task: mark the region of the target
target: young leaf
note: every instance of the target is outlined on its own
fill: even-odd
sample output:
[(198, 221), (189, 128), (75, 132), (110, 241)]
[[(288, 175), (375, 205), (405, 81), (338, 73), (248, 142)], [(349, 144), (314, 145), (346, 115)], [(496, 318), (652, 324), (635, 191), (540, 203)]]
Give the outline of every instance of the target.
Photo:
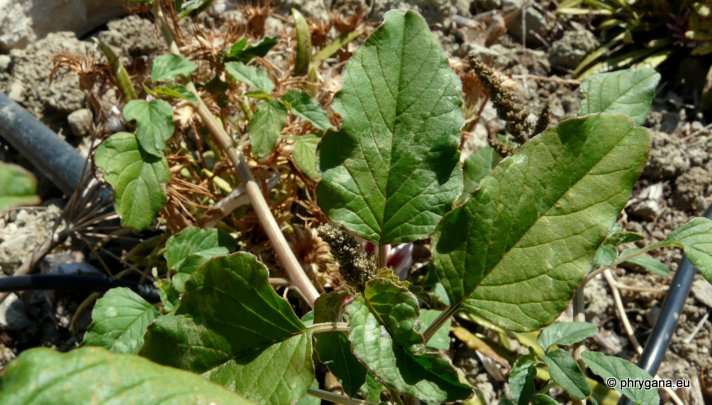
[(198, 67), (195, 63), (181, 56), (171, 54), (159, 56), (152, 61), (151, 78), (152, 82), (173, 80), (180, 75), (188, 77)]
[(410, 350), (412, 346), (423, 343), (423, 336), (414, 331), (419, 315), (419, 307), (417, 298), (405, 287), (389, 279), (383, 278), (376, 278), (368, 282), (365, 287), (364, 296), (369, 308), (379, 321), (390, 333), (396, 343)]
[(135, 136), (129, 133), (121, 132), (111, 136), (102, 143), (97, 149), (94, 157), (96, 166), (102, 169), (106, 180), (113, 187), (115, 194), (114, 207), (121, 217), (122, 225), (132, 228), (139, 231), (149, 226), (165, 203), (166, 198), (164, 186), (170, 179), (170, 171), (166, 159), (146, 154), (140, 147)]
[(474, 152), (467, 159), (464, 164), (464, 187), (462, 195), (466, 199), (471, 193), (477, 189), (481, 180), (490, 173), (495, 166), (501, 161), (501, 158), (492, 147), (486, 146)]
[(296, 40), (296, 56), (293, 71), (295, 75), (305, 75), (308, 70), (311, 58), (312, 49), (311, 40), (311, 36), (308, 22), (302, 14), (297, 9), (293, 8), (292, 13), (295, 22)]
[(211, 259), (187, 281), (185, 294), (174, 314), (161, 316), (148, 327), (141, 355), (163, 364), (195, 372), (245, 395), (259, 403), (289, 403), (299, 400), (306, 392), (314, 377), (311, 347), (311, 337), (288, 303), (276, 294), (269, 284), (267, 269), (250, 254), (239, 252), (232, 255)]
[(243, 38), (239, 41), (235, 43), (225, 55), (224, 60), (227, 61), (236, 61), (246, 63), (255, 57), (263, 57), (276, 45), (278, 41), (276, 37), (265, 37), (254, 45), (247, 45), (247, 38)]
[(317, 168), (317, 156), (316, 152), (320, 139), (317, 135), (301, 135), (295, 139), (293, 154), (294, 163), (298, 169), (311, 179), (317, 181), (320, 177), (320, 173)]
[(171, 237), (166, 243), (166, 248), (165, 257), (167, 262), (168, 268), (176, 272), (172, 280), (178, 292), (185, 292), (184, 283), (188, 280), (190, 274), (196, 271), (212, 257), (227, 255), (235, 245), (234, 239), (230, 236), (222, 232), (215, 228), (200, 228), (190, 227)]
[(594, 267), (600, 267), (611, 266), (616, 260), (618, 256), (618, 252), (616, 246), (608, 243), (603, 243), (596, 252), (592, 263)]
[[(426, 344), (429, 347), (440, 350), (448, 350), (450, 346), (450, 340), (449, 333), (451, 325), (451, 319), (448, 319), (436, 332)], [(420, 320), (421, 324), (420, 331), (425, 331), (437, 318), (443, 311), (428, 309), (420, 310)]]
[(525, 355), (518, 358), (514, 364), (508, 380), (513, 402), (518, 405), (524, 405), (529, 404), (534, 393), (536, 372), (535, 359), (533, 355)]
[(650, 67), (645, 67), (634, 70), (630, 69), (597, 74), (592, 76), (581, 84), (581, 91), (586, 97), (581, 103), (579, 115), (583, 115), (601, 112), (618, 112), (628, 115), (639, 125), (643, 124), (650, 110), (656, 87), (660, 79), (660, 74)]
[(277, 102), (263, 102), (258, 104), (257, 109), (253, 116), (250, 120), (247, 127), (252, 147), (252, 151), (256, 158), (263, 158), (273, 152), (282, 129), (287, 119), (287, 114), (282, 105)]
[(532, 401), (534, 405), (558, 405), (559, 403), (551, 397), (545, 394), (535, 394)]
[[(631, 263), (639, 266), (650, 272), (652, 274), (660, 276), (668, 276), (670, 272), (669, 268), (663, 263), (651, 256), (647, 254), (641, 254), (626, 260), (627, 263)], [(640, 249), (634, 248), (630, 248), (632, 249), (627, 249), (620, 253), (620, 257), (624, 257), (635, 252)]]
[(140, 296), (127, 288), (115, 288), (106, 292), (104, 296), (98, 300), (92, 312), (92, 322), (85, 336), (83, 344), (90, 346), (98, 346), (103, 347), (113, 352), (137, 354), (143, 345), (143, 337), (149, 324), (159, 315), (159, 311), (151, 304), (147, 302)]
[(244, 63), (238, 62), (229, 62), (225, 64), (225, 69), (229, 75), (255, 89), (263, 91), (268, 94), (271, 94), (274, 88), (274, 84), (270, 78), (267, 72), (264, 68), (245, 65)]
[(649, 134), (621, 114), (602, 114), (562, 121), (558, 126), (550, 128), (524, 145), (516, 154), (502, 161), (481, 184), (464, 205), (447, 214), (440, 223), (433, 239), (435, 269), (449, 296), (453, 305), (463, 304), (465, 308), (506, 329), (521, 331), (537, 329), (551, 322), (565, 308), (588, 269), (594, 254), (629, 197), (633, 184), (640, 174), (646, 162), (649, 145)]
[(351, 343), (353, 353), (375, 376), (382, 383), (396, 390), (416, 397), (424, 401), (432, 401), (441, 402), (468, 398), (473, 390), (468, 386), (459, 382), (457, 374), (448, 361), (438, 355), (430, 354), (417, 355), (408, 351), (393, 341), (390, 334), (386, 329), (371, 312), (363, 297), (358, 297), (346, 307), (346, 312), (351, 318), (349, 339)]
[(463, 123), (460, 81), (451, 69), (437, 39), (432, 36), (424, 19), (415, 12), (390, 11), (386, 14), (385, 21), (355, 53), (344, 69), (344, 82), (332, 108), (344, 119), (340, 131), (326, 134), (321, 143), (320, 164), (323, 178), (317, 189), (319, 205), (332, 221), (342, 224), (364, 238), (378, 244), (405, 242), (429, 236), (444, 213), (448, 211), (462, 188), (462, 175), (458, 165), (459, 131)]
[(183, 86), (175, 84), (167, 84), (162, 86), (158, 86), (147, 92), (155, 96), (164, 96), (173, 98), (179, 100), (186, 100), (194, 104), (198, 105), (198, 99), (196, 95)]
[(215, 384), (210, 383), (200, 376), (183, 371), (161, 366), (135, 355), (125, 354), (113, 354), (101, 348), (81, 348), (65, 353), (60, 353), (44, 348), (36, 348), (24, 352), (10, 364), (0, 379), (0, 403), (24, 405), (94, 403), (139, 403), (148, 405), (171, 404), (196, 404), (201, 403), (248, 404), (252, 402)]
[(660, 401), (658, 390), (654, 389), (640, 389), (632, 387), (621, 388), (620, 381), (625, 380), (652, 381), (652, 377), (643, 370), (632, 363), (621, 358), (610, 356), (598, 352), (588, 351), (584, 351), (581, 356), (593, 373), (604, 379), (607, 387), (615, 389), (630, 399), (637, 403), (646, 404), (658, 404)]
[(684, 225), (673, 231), (663, 242), (673, 244), (682, 248), (690, 261), (698, 270), (708, 282), (712, 283), (712, 248), (712, 221), (703, 217), (699, 217), (693, 219)]
[(581, 341), (596, 334), (599, 328), (594, 324), (583, 322), (558, 322), (547, 327), (542, 330), (537, 340), (540, 346), (546, 351), (554, 345), (570, 345)]
[(175, 6), (178, 13), (179, 17), (194, 16), (201, 12), (211, 4), (213, 0), (175, 0)]
[(328, 130), (333, 128), (327, 114), (307, 93), (302, 90), (288, 90), (282, 97), (282, 101), (294, 115), (311, 123), (315, 128), (323, 130)]
[[(315, 348), (319, 358), (340, 381), (345, 392), (352, 397), (357, 396), (360, 388), (365, 382), (367, 373), (366, 369), (351, 352), (350, 344), (345, 333), (320, 333), (315, 336)], [(314, 319), (316, 323), (336, 322), (341, 321), (344, 301), (347, 296), (346, 292), (332, 292), (321, 296), (317, 299), (314, 309)]]
[(548, 367), (551, 378), (572, 396), (581, 400), (591, 394), (591, 390), (581, 369), (571, 355), (567, 352), (561, 349), (556, 349), (546, 353), (544, 360)]
[(131, 100), (124, 108), (123, 114), (126, 120), (136, 120), (137, 124), (136, 136), (142, 149), (149, 154), (159, 157), (163, 157), (163, 150), (168, 140), (173, 134), (174, 130), (173, 115), (173, 110), (170, 104), (162, 100)]
[(35, 195), (37, 182), (33, 175), (28, 171), (17, 165), (0, 162), (0, 213), (11, 207), (19, 205), (31, 205), (40, 203), (39, 197)]

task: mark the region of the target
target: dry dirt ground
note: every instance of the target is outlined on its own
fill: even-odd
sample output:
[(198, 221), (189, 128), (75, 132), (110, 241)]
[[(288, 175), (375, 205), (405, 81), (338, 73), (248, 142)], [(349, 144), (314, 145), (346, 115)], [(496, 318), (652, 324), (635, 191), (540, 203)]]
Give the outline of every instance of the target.
[[(555, 14), (553, 5), (546, 2), (529, 7), (526, 22), (536, 35), (521, 36), (521, 21), (510, 13), (522, 4), (513, 0), (421, 1), (408, 5), (392, 1), (379, 2), (368, 16), (374, 22), (379, 21), (384, 11), (393, 6), (416, 8), (426, 17), (455, 65), (468, 53), (475, 52), (491, 66), (509, 78), (522, 101), (536, 113), (549, 101), (554, 121), (577, 115), (580, 97), (571, 69), (582, 56), (596, 47), (596, 39), (584, 24)], [(712, 132), (679, 88), (669, 83), (659, 90), (651, 113), (645, 125), (653, 131), (653, 145), (648, 164), (620, 221), (625, 228), (645, 235), (645, 244), (664, 239), (669, 232), (703, 212), (712, 201), (710, 182), (712, 171)], [(69, 33), (55, 33), (22, 49), (0, 56), (0, 89), (22, 105), (85, 154), (93, 120), (74, 74), (62, 74), (50, 84), (48, 80), (54, 54), (67, 52), (99, 56), (94, 45)], [(671, 277), (658, 277), (633, 267), (614, 271), (615, 287), (602, 278), (593, 280), (586, 288), (586, 318), (603, 329), (590, 345), (604, 352), (635, 359), (635, 348), (624, 331), (613, 304), (612, 287), (620, 291), (627, 316), (632, 323), (637, 341), (644, 343), (649, 337)], [(13, 359), (22, 350), (36, 345), (53, 346), (66, 351), (78, 343), (69, 326), (69, 320), (78, 303), (32, 292), (19, 299), (12, 297), (0, 306), (0, 367)], [(700, 391), (707, 392), (712, 386), (712, 320), (707, 319), (712, 306), (712, 287), (698, 276), (680, 319), (671, 347), (659, 373), (662, 378), (687, 379), (702, 385)], [(0, 271), (8, 276), (44, 238), (64, 203), (60, 192), (39, 174), (43, 206), (17, 209), (0, 216)], [(110, 22), (94, 35), (115, 48), (127, 63), (142, 63), (164, 50), (151, 22), (137, 15)], [(457, 341), (452, 352), (456, 364), (462, 367), (488, 404), (506, 394), (506, 370), (500, 370)], [(488, 133), (505, 127), (489, 105), (483, 110), (480, 121), (470, 132), (465, 151), (482, 146)], [(231, 1), (224, 1), (204, 21), (215, 24), (225, 18), (240, 18)], [(321, 1), (310, 1), (300, 5), (310, 19), (325, 18), (326, 12)], [(654, 254), (675, 271), (682, 258), (680, 251), (666, 250)], [(0, 142), (0, 160), (27, 164), (15, 151)], [(267, 34), (282, 30), (288, 19), (269, 17), (266, 24)], [(334, 1), (334, 8), (343, 5), (353, 10), (363, 6), (358, 2)], [(300, 1), (279, 6), (275, 12), (287, 17), (289, 8)], [(116, 104), (117, 96), (110, 93), (102, 101)], [(690, 394), (682, 391), (681, 396), (685, 401), (692, 401)], [(57, 250), (72, 251), (71, 245)]]

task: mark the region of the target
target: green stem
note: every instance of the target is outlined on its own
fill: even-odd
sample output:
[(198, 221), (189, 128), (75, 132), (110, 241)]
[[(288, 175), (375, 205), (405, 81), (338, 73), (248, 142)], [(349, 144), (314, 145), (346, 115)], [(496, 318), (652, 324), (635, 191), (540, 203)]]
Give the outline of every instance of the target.
[(448, 308), (439, 315), (435, 320), (426, 330), (423, 334), (424, 338), (424, 342), (427, 343), (447, 320), (459, 310), (459, 305), (448, 307)]
[(307, 394), (317, 398), (334, 403), (342, 404), (347, 405), (376, 405), (375, 403), (368, 401), (357, 399), (351, 398), (331, 392), (316, 388), (308, 388)]
[(331, 332), (350, 332), (349, 324), (345, 322), (333, 322), (331, 323), (320, 323), (314, 324), (308, 327), (309, 331), (310, 331), (314, 334), (324, 333)]
[(582, 283), (582, 286), (586, 284), (594, 278), (608, 269), (630, 260), (632, 258), (639, 256), (657, 248), (671, 246), (677, 246), (674, 242), (661, 241), (639, 249), (629, 254), (619, 258), (613, 263), (609, 266), (600, 267), (593, 271), (588, 274), (584, 279)]

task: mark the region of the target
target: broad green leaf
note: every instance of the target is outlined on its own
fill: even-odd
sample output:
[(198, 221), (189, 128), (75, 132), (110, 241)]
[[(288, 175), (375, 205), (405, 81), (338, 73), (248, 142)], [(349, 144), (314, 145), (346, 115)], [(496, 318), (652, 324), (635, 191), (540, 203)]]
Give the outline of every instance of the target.
[(114, 206), (121, 219), (121, 224), (139, 231), (149, 226), (165, 203), (166, 197), (164, 189), (165, 184), (170, 180), (170, 171), (166, 159), (147, 154), (141, 149), (135, 136), (129, 133), (121, 132), (109, 137), (98, 147), (94, 156), (96, 166), (103, 170), (105, 179), (114, 189)]
[(598, 352), (586, 351), (581, 355), (587, 365), (593, 373), (604, 379), (607, 387), (615, 389), (630, 399), (641, 404), (658, 404), (660, 401), (658, 390), (654, 389), (638, 389), (635, 387), (629, 387), (621, 388), (620, 380), (637, 380), (643, 383), (653, 381), (652, 377), (643, 370), (632, 363), (621, 358), (610, 356)]
[(607, 236), (606, 243), (616, 246), (626, 243), (638, 241), (643, 240), (644, 236), (638, 233), (632, 232), (624, 231), (619, 224), (616, 223), (609, 232), (609, 235)]
[(581, 91), (586, 97), (581, 103), (579, 115), (603, 112), (618, 112), (629, 116), (639, 125), (643, 124), (650, 110), (656, 87), (660, 79), (660, 74), (653, 69), (648, 67), (637, 69), (629, 69), (597, 74), (592, 76), (581, 84)]
[(44, 348), (36, 348), (24, 352), (10, 364), (0, 379), (0, 403), (29, 405), (94, 403), (99, 404), (187, 404), (248, 404), (252, 402), (194, 374), (158, 365), (138, 356), (129, 354), (113, 354), (104, 349), (87, 347), (74, 350), (67, 353), (60, 353)]
[(180, 75), (187, 77), (197, 68), (197, 65), (193, 62), (181, 56), (171, 54), (159, 56), (152, 61), (151, 78), (152, 82), (173, 80)]
[[(345, 333), (321, 333), (315, 335), (315, 348), (321, 362), (326, 365), (333, 374), (338, 377), (345, 392), (352, 397), (356, 397), (366, 378), (366, 369), (351, 352), (350, 344)], [(348, 294), (344, 292), (333, 292), (319, 296), (315, 304), (314, 315), (316, 323), (337, 322), (342, 320), (344, 300)]]
[(294, 162), (297, 168), (306, 175), (313, 180), (318, 180), (321, 175), (317, 168), (317, 156), (316, 152), (320, 139), (317, 135), (304, 135), (296, 138), (294, 143), (293, 156)]
[(333, 128), (327, 114), (307, 93), (302, 90), (289, 90), (283, 95), (281, 100), (294, 115), (311, 123), (316, 128), (323, 130), (327, 130)]
[[(651, 256), (647, 254), (640, 254), (629, 259), (625, 260), (625, 262), (634, 264), (643, 268), (650, 272), (652, 274), (660, 276), (668, 276), (671, 270), (663, 263)], [(640, 249), (634, 248), (630, 248), (632, 249), (627, 249), (622, 252), (619, 257), (624, 257), (634, 253)]]
[(535, 359), (533, 355), (525, 355), (518, 358), (513, 365), (508, 381), (510, 386), (510, 390), (514, 404), (523, 405), (529, 404), (534, 393), (536, 372)]
[(476, 151), (469, 156), (464, 163), (464, 182), (463, 197), (466, 199), (471, 193), (477, 189), (481, 180), (490, 173), (495, 166), (501, 161), (501, 157), (489, 145)]
[(273, 152), (282, 129), (287, 119), (287, 114), (283, 107), (277, 102), (263, 102), (258, 104), (257, 109), (253, 116), (248, 123), (248, 131), (252, 147), (252, 151), (256, 158), (261, 158), (267, 156)]
[(351, 343), (353, 353), (374, 375), (380, 382), (396, 390), (416, 397), (425, 401), (434, 401), (441, 402), (468, 398), (473, 390), (468, 386), (459, 382), (456, 372), (447, 360), (435, 354), (413, 354), (394, 342), (386, 329), (371, 312), (363, 297), (358, 297), (346, 307), (346, 312), (351, 318), (349, 339)]
[(249, 353), (208, 371), (202, 375), (211, 381), (229, 387), (234, 387), (234, 390), (249, 399), (261, 404), (273, 404), (277, 405), (293, 403), (303, 398), (315, 377), (314, 367), (312, 359), (312, 337), (310, 333), (303, 333), (274, 344), (259, 353)]
[[(450, 346), (450, 340), (449, 333), (451, 325), (451, 319), (448, 319), (436, 332), (426, 344), (429, 347), (440, 350), (448, 350)], [(420, 310), (420, 320), (421, 324), (420, 331), (424, 331), (435, 321), (442, 311), (428, 309)]]
[(276, 294), (269, 284), (267, 269), (250, 254), (239, 252), (231, 255), (211, 259), (187, 281), (185, 293), (175, 313), (158, 318), (149, 327), (141, 354), (159, 363), (192, 371), (254, 399), (259, 403), (289, 403), (302, 398), (314, 378), (311, 348), (311, 337), (288, 303)]
[(167, 85), (158, 86), (152, 89), (146, 91), (155, 96), (164, 96), (173, 98), (179, 100), (186, 100), (192, 103), (197, 105), (199, 101), (196, 95), (185, 87), (180, 85), (174, 84), (165, 84)]
[(158, 157), (163, 157), (163, 150), (168, 140), (173, 134), (174, 130), (173, 115), (173, 111), (171, 105), (165, 101), (161, 100), (131, 100), (124, 108), (123, 114), (126, 120), (136, 120), (137, 124), (136, 136), (141, 147), (145, 152)]
[(535, 394), (532, 400), (534, 405), (558, 405), (559, 403), (551, 397), (545, 394)]
[(137, 354), (143, 345), (143, 337), (149, 324), (159, 315), (159, 311), (151, 304), (146, 301), (140, 296), (127, 288), (115, 288), (106, 292), (104, 296), (98, 300), (92, 312), (92, 322), (84, 338), (83, 345), (103, 347), (113, 352)]
[(276, 45), (278, 41), (276, 37), (265, 37), (256, 43), (248, 45), (246, 37), (232, 45), (231, 49), (225, 54), (224, 61), (236, 61), (246, 63), (255, 57), (263, 57)]
[(17, 165), (0, 162), (0, 213), (9, 208), (19, 205), (31, 205), (40, 203), (39, 197), (35, 195), (37, 182), (33, 175), (28, 171)]
[(273, 93), (274, 85), (267, 72), (264, 68), (246, 65), (241, 62), (229, 62), (225, 64), (225, 68), (228, 74), (236, 79), (246, 84), (254, 89), (263, 91), (268, 94)]
[(234, 238), (215, 228), (202, 228), (190, 227), (184, 229), (178, 234), (172, 236), (166, 243), (165, 257), (169, 268), (177, 273), (173, 275), (172, 281), (178, 292), (185, 292), (184, 284), (190, 276), (189, 275), (197, 270), (212, 257), (227, 255), (235, 245)]
[(712, 283), (712, 220), (703, 217), (699, 217), (693, 219), (684, 225), (673, 231), (663, 242), (672, 244), (677, 246), (683, 248), (686, 256), (708, 282)]
[(555, 345), (570, 345), (581, 341), (596, 334), (599, 328), (594, 324), (583, 322), (557, 322), (543, 329), (539, 335), (537, 341), (545, 351)]
[(439, 225), (433, 239), (435, 269), (451, 300), (452, 305), (462, 304), (465, 308), (505, 329), (520, 331), (537, 329), (553, 321), (567, 305), (588, 269), (596, 251), (628, 199), (633, 185), (645, 165), (649, 146), (648, 132), (620, 114), (600, 114), (563, 121), (528, 142), (514, 155), (502, 161), (480, 184), (467, 202), (446, 215)]
[(322, 180), (317, 189), (319, 205), (331, 220), (341, 224), (366, 239), (378, 244), (406, 242), (429, 236), (444, 213), (451, 209), (452, 202), (462, 191), (462, 174), (458, 164), (459, 131), (463, 123), (460, 80), (449, 67), (445, 54), (423, 18), (415, 12), (390, 11), (386, 14), (385, 21), (355, 53), (345, 67), (343, 88), (334, 100), (333, 108), (343, 119), (340, 131), (327, 133), (321, 142), (320, 161)]
[(594, 256), (593, 263), (592, 263), (594, 267), (603, 267), (612, 265), (616, 260), (618, 256), (617, 246), (605, 243), (599, 247)]
[(581, 369), (571, 355), (571, 354), (561, 349), (555, 349), (546, 353), (544, 360), (548, 367), (551, 378), (567, 392), (575, 398), (582, 399), (588, 396), (592, 392)]
[(371, 312), (390, 333), (396, 343), (410, 350), (412, 346), (424, 343), (423, 336), (415, 331), (416, 324), (419, 316), (419, 307), (417, 298), (404, 286), (398, 284), (392, 280), (384, 278), (377, 278), (367, 282), (364, 293), (364, 297)]

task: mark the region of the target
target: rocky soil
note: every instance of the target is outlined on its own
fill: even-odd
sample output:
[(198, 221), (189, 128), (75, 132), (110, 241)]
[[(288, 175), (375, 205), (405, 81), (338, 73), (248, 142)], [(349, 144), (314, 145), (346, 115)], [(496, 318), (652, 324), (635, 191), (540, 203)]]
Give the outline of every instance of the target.
[[(581, 97), (571, 72), (580, 60), (598, 46), (596, 38), (582, 22), (556, 15), (554, 3), (516, 0), (442, 0), (378, 1), (372, 8), (367, 1), (281, 1), (276, 11), (286, 17), (290, 6), (300, 7), (311, 20), (327, 19), (327, 2), (336, 10), (340, 7), (367, 10), (369, 19), (377, 23), (389, 8), (413, 8), (425, 15), (456, 67), (468, 53), (476, 53), (490, 65), (509, 78), (522, 101), (537, 114), (548, 101), (555, 121), (576, 115)], [(663, 239), (671, 231), (704, 211), (712, 202), (711, 184), (712, 174), (712, 131), (676, 89), (668, 87), (658, 95), (646, 124), (653, 132), (653, 144), (648, 164), (620, 221), (626, 229), (644, 234), (646, 244)], [(61, 74), (49, 83), (53, 55), (67, 53), (100, 57), (95, 47), (87, 38), (77, 39), (73, 32), (55, 32), (24, 47), (0, 55), (0, 89), (85, 153), (96, 121), (88, 107), (86, 93), (80, 89), (78, 77), (71, 73)], [(593, 280), (586, 288), (586, 319), (603, 327), (594, 344), (604, 352), (630, 358), (637, 355), (617, 316), (612, 297), (612, 287), (620, 291), (627, 315), (633, 326), (637, 340), (643, 344), (649, 336), (671, 278), (654, 276), (635, 268), (621, 269), (614, 272), (616, 283), (612, 286), (602, 278)], [(712, 305), (712, 287), (698, 276), (684, 309), (668, 355), (659, 372), (659, 377), (690, 380), (700, 388), (676, 393), (687, 403), (697, 403), (712, 387), (712, 321), (708, 318)], [(28, 346), (43, 345), (67, 349), (77, 343), (66, 320), (68, 309), (58, 308), (42, 293), (7, 299), (0, 307), (0, 368)], [(42, 207), (22, 208), (0, 215), (0, 270), (7, 275), (42, 241), (62, 207), (61, 193), (46, 182), (40, 181), (40, 193), (46, 202)], [(143, 63), (164, 49), (151, 22), (136, 15), (110, 21), (96, 36), (113, 47), (126, 63)], [(457, 343), (454, 361), (468, 372), (467, 378), (478, 388), (485, 403), (492, 403), (506, 394), (506, 370)], [(472, 150), (483, 145), (488, 133), (505, 127), (489, 105), (471, 132), (466, 150)], [(241, 18), (233, 1), (217, 1), (205, 20), (214, 23), (226, 18)], [(682, 259), (680, 251), (666, 250), (654, 254), (674, 271)], [(0, 161), (26, 162), (0, 140)], [(289, 19), (269, 17), (267, 24), (268, 30), (280, 31)], [(107, 92), (102, 103), (118, 103), (116, 93)]]

